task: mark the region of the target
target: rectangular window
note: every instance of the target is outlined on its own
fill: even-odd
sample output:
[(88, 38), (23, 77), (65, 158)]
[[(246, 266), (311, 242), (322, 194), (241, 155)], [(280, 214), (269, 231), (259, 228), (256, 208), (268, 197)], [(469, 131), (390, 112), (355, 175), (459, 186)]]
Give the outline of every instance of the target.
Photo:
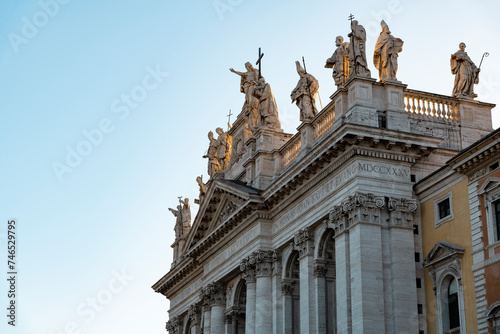
[(420, 278), (416, 278), (416, 286), (417, 288), (421, 288), (421, 279)]
[(414, 253), (415, 257), (415, 262), (420, 262), (420, 253), (418, 252), (416, 252)]
[(413, 234), (417, 234), (417, 236), (419, 232), (418, 227), (418, 225), (413, 225), (414, 229), (413, 230)]
[(417, 306), (418, 312), (418, 314), (423, 314), (423, 308), (422, 304), (418, 304)]
[(439, 217), (439, 219), (442, 219), (450, 215), (450, 200), (451, 199), (447, 198), (446, 199), (438, 203)]
[(498, 201), (493, 204), (494, 208), (495, 219), (496, 227), (496, 241), (499, 241), (500, 239), (500, 201)]

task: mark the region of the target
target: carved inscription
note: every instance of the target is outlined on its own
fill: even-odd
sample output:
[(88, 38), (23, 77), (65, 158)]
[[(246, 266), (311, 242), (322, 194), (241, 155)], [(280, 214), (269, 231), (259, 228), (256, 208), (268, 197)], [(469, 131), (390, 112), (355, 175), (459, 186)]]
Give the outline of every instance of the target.
[(192, 294), (198, 292), (198, 290), (202, 287), (202, 283), (201, 280), (199, 280), (194, 282), (194, 283), (190, 285), (180, 293), (176, 296), (174, 297), (170, 300), (171, 304), (171, 307), (173, 307), (180, 302), (184, 300)]
[(205, 274), (207, 274), (213, 270), (216, 267), (223, 263), (237, 252), (241, 250), (253, 239), (258, 235), (258, 226), (255, 226), (250, 230), (238, 239), (209, 262), (205, 265), (204, 270)]
[(321, 200), (339, 188), (349, 180), (357, 175), (358, 168), (357, 164), (351, 164), (350, 166), (332, 179), (328, 181), (317, 190), (307, 197), (301, 202), (296, 205), (287, 213), (275, 222), (273, 226), (273, 232), (277, 232), (289, 224), (298, 216), (309, 209)]
[(374, 164), (374, 163), (358, 161), (352, 164), (323, 185), (296, 205), (290, 210), (276, 221), (273, 226), (273, 232), (275, 233), (287, 226), (295, 219), (303, 213), (310, 209), (320, 201), (334, 192), (350, 180), (357, 176), (367, 176), (388, 179), (398, 179), (404, 181), (409, 181), (410, 177), (410, 170), (406, 167), (394, 166), (387, 164)]

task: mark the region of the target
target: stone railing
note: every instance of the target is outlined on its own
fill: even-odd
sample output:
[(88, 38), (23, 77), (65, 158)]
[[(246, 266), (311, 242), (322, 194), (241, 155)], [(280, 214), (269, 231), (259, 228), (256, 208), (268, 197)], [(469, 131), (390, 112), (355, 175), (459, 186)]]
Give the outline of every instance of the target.
[(455, 99), (445, 96), (412, 90), (405, 90), (404, 95), (404, 109), (411, 115), (420, 118), (434, 120), (440, 120), (450, 122), (460, 122), (459, 104)]
[(327, 130), (331, 128), (335, 120), (335, 109), (326, 107), (313, 119), (312, 123), (314, 130), (314, 138), (317, 139), (323, 136), (327, 131)]
[(301, 142), (301, 135), (299, 131), (298, 133), (293, 136), (280, 150), (283, 157), (283, 164), (284, 168), (286, 166), (298, 156), (300, 152), (302, 147)]

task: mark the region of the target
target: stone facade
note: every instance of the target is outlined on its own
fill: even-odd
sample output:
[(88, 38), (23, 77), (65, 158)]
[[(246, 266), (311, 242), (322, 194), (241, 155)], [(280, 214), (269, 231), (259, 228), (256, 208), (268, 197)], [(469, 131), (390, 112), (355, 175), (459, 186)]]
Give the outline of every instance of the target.
[(351, 76), (331, 97), (332, 101), (310, 120), (304, 121), (293, 136), (275, 128), (257, 128), (250, 134), (242, 112), (229, 131), (234, 145), (240, 143), (224, 173), (219, 172), (205, 184), (207, 189), (181, 254), (170, 271), (152, 287), (170, 300), (168, 331), (172, 333), (387, 333), (426, 333), (428, 327), (425, 311), (425, 291), (416, 284), (417, 278), (423, 279), (422, 250), (420, 203), (413, 190), (414, 184), (436, 170), (457, 153), (491, 131), (491, 104), (410, 90), (402, 83), (391, 81), (380, 83), (368, 77)]

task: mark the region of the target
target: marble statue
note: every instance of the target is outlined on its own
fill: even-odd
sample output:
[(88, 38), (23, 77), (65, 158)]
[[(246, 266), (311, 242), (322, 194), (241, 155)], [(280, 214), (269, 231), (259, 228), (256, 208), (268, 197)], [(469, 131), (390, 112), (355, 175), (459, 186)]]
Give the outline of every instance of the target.
[[(217, 155), (217, 159), (221, 170), (223, 171), (227, 170), (229, 163), (231, 155), (232, 147), (232, 137), (226, 132), (222, 128), (218, 127), (216, 130), (217, 134), (219, 135), (217, 140), (218, 142)], [(232, 126), (228, 123), (229, 129)]]
[(339, 87), (343, 86), (349, 76), (349, 43), (344, 41), (343, 36), (336, 36), (336, 49), (332, 56), (326, 60), (325, 68), (333, 68), (333, 72), (332, 75), (336, 85)]
[(259, 72), (254, 68), (250, 62), (246, 62), (245, 65), (247, 72), (240, 72), (236, 71), (232, 68), (230, 68), (230, 71), (240, 76), (241, 78), (240, 87), (240, 91), (245, 94), (245, 102), (242, 109), (244, 112), (248, 109), (251, 104), (254, 93), (254, 89), (258, 84), (259, 76)]
[(182, 211), (182, 207), (183, 206), (179, 205), (177, 206), (177, 210), (171, 209), (173, 208), (168, 208), (168, 210), (172, 212), (172, 213), (176, 218), (176, 223), (174, 228), (175, 234), (175, 238), (176, 240), (182, 237), (183, 231)]
[(280, 129), (281, 125), (279, 120), (278, 115), (277, 105), (269, 83), (267, 83), (263, 77), (258, 80), (258, 85), (254, 91), (254, 95), (258, 100), (259, 104), (258, 117), (258, 123), (260, 126), (275, 129)]
[(220, 166), (217, 158), (217, 154), (219, 143), (214, 137), (214, 135), (212, 131), (211, 130), (208, 134), (209, 142), (210, 140), (208, 151), (207, 149), (207, 154), (202, 157), (204, 158), (208, 158), (208, 175), (212, 178), (215, 174), (220, 168)]
[(474, 84), (479, 84), (479, 71), (480, 71), (472, 61), (465, 51), (466, 46), (463, 42), (459, 44), (459, 50), (455, 53), (451, 55), (451, 59), (450, 61), (452, 74), (455, 74), (455, 80), (452, 94), (454, 97), (467, 98), (474, 98), (478, 95), (474, 93)]
[(350, 69), (349, 74), (350, 76), (357, 75), (361, 76), (370, 77), (371, 73), (367, 66), (366, 53), (366, 32), (363, 26), (358, 24), (358, 20), (352, 20), (351, 23), (351, 33), (347, 34), (350, 38), (350, 41), (348, 50), (349, 54), (349, 61)]
[(207, 187), (203, 181), (202, 176), (198, 176), (196, 179), (197, 184), (198, 182), (199, 188), (199, 196), (198, 203), (201, 205), (206, 195), (207, 191)]
[(296, 102), (296, 104), (300, 110), (300, 121), (309, 121), (317, 114), (317, 110), (315, 105), (315, 101), (319, 86), (318, 80), (312, 75), (307, 73), (301, 65), (299, 61), (296, 61), (296, 68), (300, 78), (295, 88), (291, 94), (292, 103)]
[(182, 222), (182, 231), (183, 235), (187, 235), (189, 232), (191, 228), (191, 212), (190, 207), (189, 200), (190, 199), (186, 198), (183, 200), (179, 200), (182, 207), (181, 211), (182, 215), (181, 214)]
[(382, 30), (376, 42), (373, 60), (375, 66), (379, 71), (380, 82), (384, 82), (390, 80), (397, 81), (396, 75), (398, 67), (398, 55), (402, 50), (403, 42), (402, 40), (391, 35), (390, 29), (383, 19), (381, 23)]

